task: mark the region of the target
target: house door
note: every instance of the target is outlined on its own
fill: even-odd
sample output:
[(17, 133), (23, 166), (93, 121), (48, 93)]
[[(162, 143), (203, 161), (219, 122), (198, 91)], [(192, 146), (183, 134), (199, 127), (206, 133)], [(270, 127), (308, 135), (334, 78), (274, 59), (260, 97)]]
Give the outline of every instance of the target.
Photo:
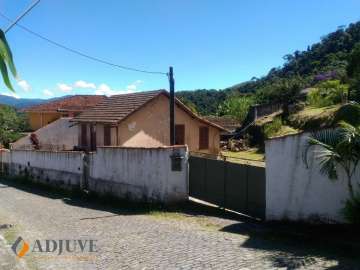
[(91, 125), (90, 128), (90, 151), (96, 151), (96, 125)]

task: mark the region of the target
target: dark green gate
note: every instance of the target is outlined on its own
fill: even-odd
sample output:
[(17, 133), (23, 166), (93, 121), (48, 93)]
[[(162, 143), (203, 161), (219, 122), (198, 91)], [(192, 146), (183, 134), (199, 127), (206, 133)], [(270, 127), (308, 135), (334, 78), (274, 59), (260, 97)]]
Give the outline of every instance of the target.
[(189, 161), (189, 190), (190, 196), (219, 206), (228, 209), (253, 217), (263, 219), (265, 218), (265, 168), (256, 166), (235, 163), (219, 160), (211, 159), (204, 157), (190, 156)]

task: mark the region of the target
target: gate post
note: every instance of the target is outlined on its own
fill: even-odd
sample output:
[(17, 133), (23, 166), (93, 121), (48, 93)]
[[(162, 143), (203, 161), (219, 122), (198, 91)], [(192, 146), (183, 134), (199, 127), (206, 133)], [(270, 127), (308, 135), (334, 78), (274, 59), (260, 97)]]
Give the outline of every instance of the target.
[(223, 187), (223, 192), (224, 196), (223, 201), (223, 210), (225, 211), (227, 203), (226, 196), (227, 192), (226, 191), (226, 186), (228, 185), (226, 185), (228, 173), (227, 167), (226, 156), (224, 156), (223, 159), (224, 168), (223, 175), (224, 182)]

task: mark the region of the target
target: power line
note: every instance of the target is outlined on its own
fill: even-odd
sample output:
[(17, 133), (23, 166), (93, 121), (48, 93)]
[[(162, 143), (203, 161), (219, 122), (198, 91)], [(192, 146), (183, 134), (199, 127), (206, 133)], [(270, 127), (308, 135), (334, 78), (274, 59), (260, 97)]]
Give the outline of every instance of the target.
[(14, 25), (15, 25), (25, 16), (41, 1), (39, 0), (36, 1), (31, 5), (14, 21), (12, 23), (5, 31), (6, 34)]
[(149, 71), (130, 67), (116, 64), (87, 54), (83, 53), (79, 51), (66, 46), (59, 43), (41, 35), (22, 25), (12, 20), (8, 17), (2, 13), (0, 11), (0, 16), (22, 29), (27, 32), (54, 45), (68, 51), (81, 56), (88, 59), (104, 64), (122, 69), (132, 71), (150, 74), (155, 74), (168, 75), (168, 73), (156, 71)]

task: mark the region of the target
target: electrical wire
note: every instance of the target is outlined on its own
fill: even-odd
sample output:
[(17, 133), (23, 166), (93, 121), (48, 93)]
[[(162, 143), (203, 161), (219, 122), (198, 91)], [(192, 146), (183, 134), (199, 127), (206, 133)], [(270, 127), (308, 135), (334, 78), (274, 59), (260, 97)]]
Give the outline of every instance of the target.
[(11, 30), (14, 25), (15, 25), (24, 17), (40, 2), (40, 0), (36, 0), (38, 1), (32, 2), (34, 3), (30, 6), (17, 18), (12, 23), (4, 32), (6, 33), (10, 30)]
[(29, 33), (56, 46), (73, 53), (81, 56), (88, 59), (104, 64), (126, 70), (144, 73), (151, 74), (168, 75), (168, 73), (164, 72), (155, 71), (151, 71), (134, 68), (126, 66), (113, 63), (84, 53), (61, 44), (48, 38), (41, 35), (24, 26), (19, 24), (20, 23), (15, 22), (8, 17), (2, 13), (0, 11), (0, 16), (19, 27), (20, 28)]

